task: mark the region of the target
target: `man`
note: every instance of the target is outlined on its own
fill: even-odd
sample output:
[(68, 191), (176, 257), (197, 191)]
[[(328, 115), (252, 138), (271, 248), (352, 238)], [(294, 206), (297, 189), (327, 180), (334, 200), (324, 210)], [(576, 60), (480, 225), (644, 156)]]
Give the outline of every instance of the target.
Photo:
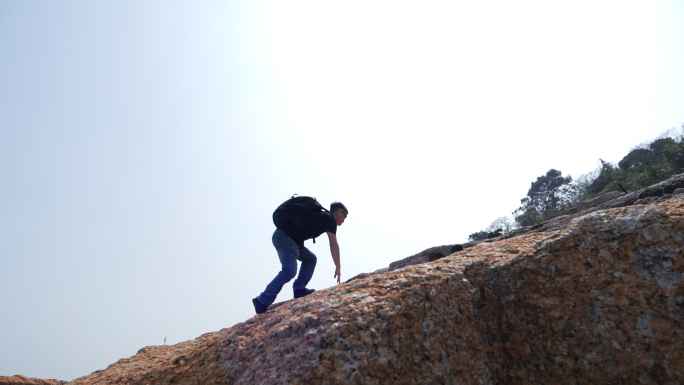
[(316, 290), (305, 288), (312, 277), (317, 260), (316, 256), (303, 245), (305, 240), (315, 238), (325, 232), (329, 240), (331, 254), (336, 267), (334, 277), (339, 285), (341, 279), (340, 266), (340, 251), (336, 236), (337, 227), (343, 224), (348, 214), (347, 208), (341, 202), (332, 202), (329, 212), (322, 209), (303, 214), (298, 221), (299, 226), (295, 226), (294, 221), (288, 221), (273, 232), (272, 241), (277, 252), (282, 266), (281, 270), (260, 295), (252, 300), (257, 314), (264, 313), (275, 300), (277, 295), (285, 284), (294, 278), (297, 273), (297, 260), (302, 262), (298, 276), (293, 285), (294, 297), (300, 298), (310, 294)]

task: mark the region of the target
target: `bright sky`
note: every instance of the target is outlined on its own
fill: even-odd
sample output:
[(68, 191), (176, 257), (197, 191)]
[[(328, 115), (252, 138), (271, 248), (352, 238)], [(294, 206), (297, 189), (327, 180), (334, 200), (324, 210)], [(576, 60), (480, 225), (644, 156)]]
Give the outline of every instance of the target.
[[(254, 315), (251, 301), (281, 269), (271, 243), (273, 210), (293, 193), (315, 196), (326, 205), (337, 199), (349, 207), (349, 218), (339, 230), (343, 279), (379, 268), (433, 246), (465, 242), (467, 236), (517, 208), (533, 180), (553, 167), (575, 177), (596, 169), (599, 157), (616, 163), (635, 146), (684, 123), (684, 2), (677, 0), (645, 1), (343, 1), (36, 1), (0, 0), (0, 374), (71, 380), (133, 355), (143, 346), (181, 342), (246, 320)], [(320, 259), (310, 287), (320, 290), (333, 286), (334, 265), (324, 236), (316, 244), (306, 243)], [(293, 298), (288, 284), (277, 301)]]

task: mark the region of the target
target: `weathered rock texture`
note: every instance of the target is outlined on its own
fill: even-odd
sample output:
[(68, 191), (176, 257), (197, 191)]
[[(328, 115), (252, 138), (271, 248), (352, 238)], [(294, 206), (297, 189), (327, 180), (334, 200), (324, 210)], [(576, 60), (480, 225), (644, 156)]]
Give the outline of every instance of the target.
[(684, 174), (680, 174), (662, 182), (628, 194), (620, 192), (609, 192), (591, 200), (578, 203), (576, 207), (566, 211), (547, 221), (536, 225), (524, 227), (499, 237), (482, 241), (433, 247), (416, 254), (390, 264), (389, 270), (427, 262), (431, 262), (451, 254), (448, 250), (456, 251), (469, 248), (483, 242), (494, 242), (519, 236), (526, 234), (553, 231), (564, 228), (573, 220), (597, 211), (611, 208), (624, 207), (633, 205), (650, 204), (666, 201), (682, 193), (684, 189)]
[(588, 201), (577, 202), (576, 211), (581, 211), (598, 205), (602, 203), (606, 202), (626, 194), (620, 192), (614, 191), (612, 192), (608, 192)]
[(121, 360), (104, 370), (76, 380), (72, 384), (527, 384), (587, 384), (602, 383), (681, 384), (684, 374), (684, 199), (681, 195), (663, 202), (602, 210), (579, 216), (552, 231), (534, 231), (512, 238), (478, 244), (434, 261), (358, 277), (343, 284), (305, 297), (274, 305), (266, 313), (226, 329), (178, 345), (147, 347), (130, 359)]
[(59, 385), (66, 384), (66, 381), (52, 380), (53, 379), (47, 380), (30, 378), (20, 375), (16, 375), (14, 376), (0, 376), (0, 385)]
[(219, 365), (217, 350), (217, 332), (205, 334), (193, 340), (170, 346), (149, 346), (142, 349), (133, 357), (119, 360), (104, 370), (97, 371), (87, 376), (74, 380), (70, 384), (181, 384), (207, 385), (228, 383), (225, 377), (225, 373)]
[(467, 244), (456, 244), (433, 247), (425, 250), (421, 252), (398, 261), (392, 262), (389, 266), (389, 270), (393, 270), (411, 265), (435, 261), (436, 260), (452, 254), (457, 251), (460, 251), (466, 248), (474, 246), (476, 243), (472, 242)]

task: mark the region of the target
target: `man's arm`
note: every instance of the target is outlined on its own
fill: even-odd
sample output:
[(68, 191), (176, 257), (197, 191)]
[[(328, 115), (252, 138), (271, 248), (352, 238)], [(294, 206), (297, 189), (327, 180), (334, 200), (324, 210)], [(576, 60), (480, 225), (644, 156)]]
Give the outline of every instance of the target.
[(337, 283), (339, 284), (341, 280), (341, 276), (340, 267), (341, 269), (340, 260), (340, 251), (338, 242), (335, 234), (330, 232), (326, 232), (329, 238), (331, 254), (336, 267), (334, 278), (337, 278)]

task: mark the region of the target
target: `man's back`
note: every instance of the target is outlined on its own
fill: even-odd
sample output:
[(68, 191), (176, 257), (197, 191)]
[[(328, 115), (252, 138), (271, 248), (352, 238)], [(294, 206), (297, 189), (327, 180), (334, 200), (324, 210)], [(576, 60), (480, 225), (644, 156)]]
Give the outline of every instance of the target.
[(296, 226), (294, 221), (288, 221), (279, 228), (284, 232), (294, 241), (299, 245), (302, 245), (305, 240), (317, 237), (325, 232), (330, 232), (336, 235), (337, 226), (336, 222), (332, 214), (327, 211), (320, 210), (304, 214), (301, 218), (301, 227)]

